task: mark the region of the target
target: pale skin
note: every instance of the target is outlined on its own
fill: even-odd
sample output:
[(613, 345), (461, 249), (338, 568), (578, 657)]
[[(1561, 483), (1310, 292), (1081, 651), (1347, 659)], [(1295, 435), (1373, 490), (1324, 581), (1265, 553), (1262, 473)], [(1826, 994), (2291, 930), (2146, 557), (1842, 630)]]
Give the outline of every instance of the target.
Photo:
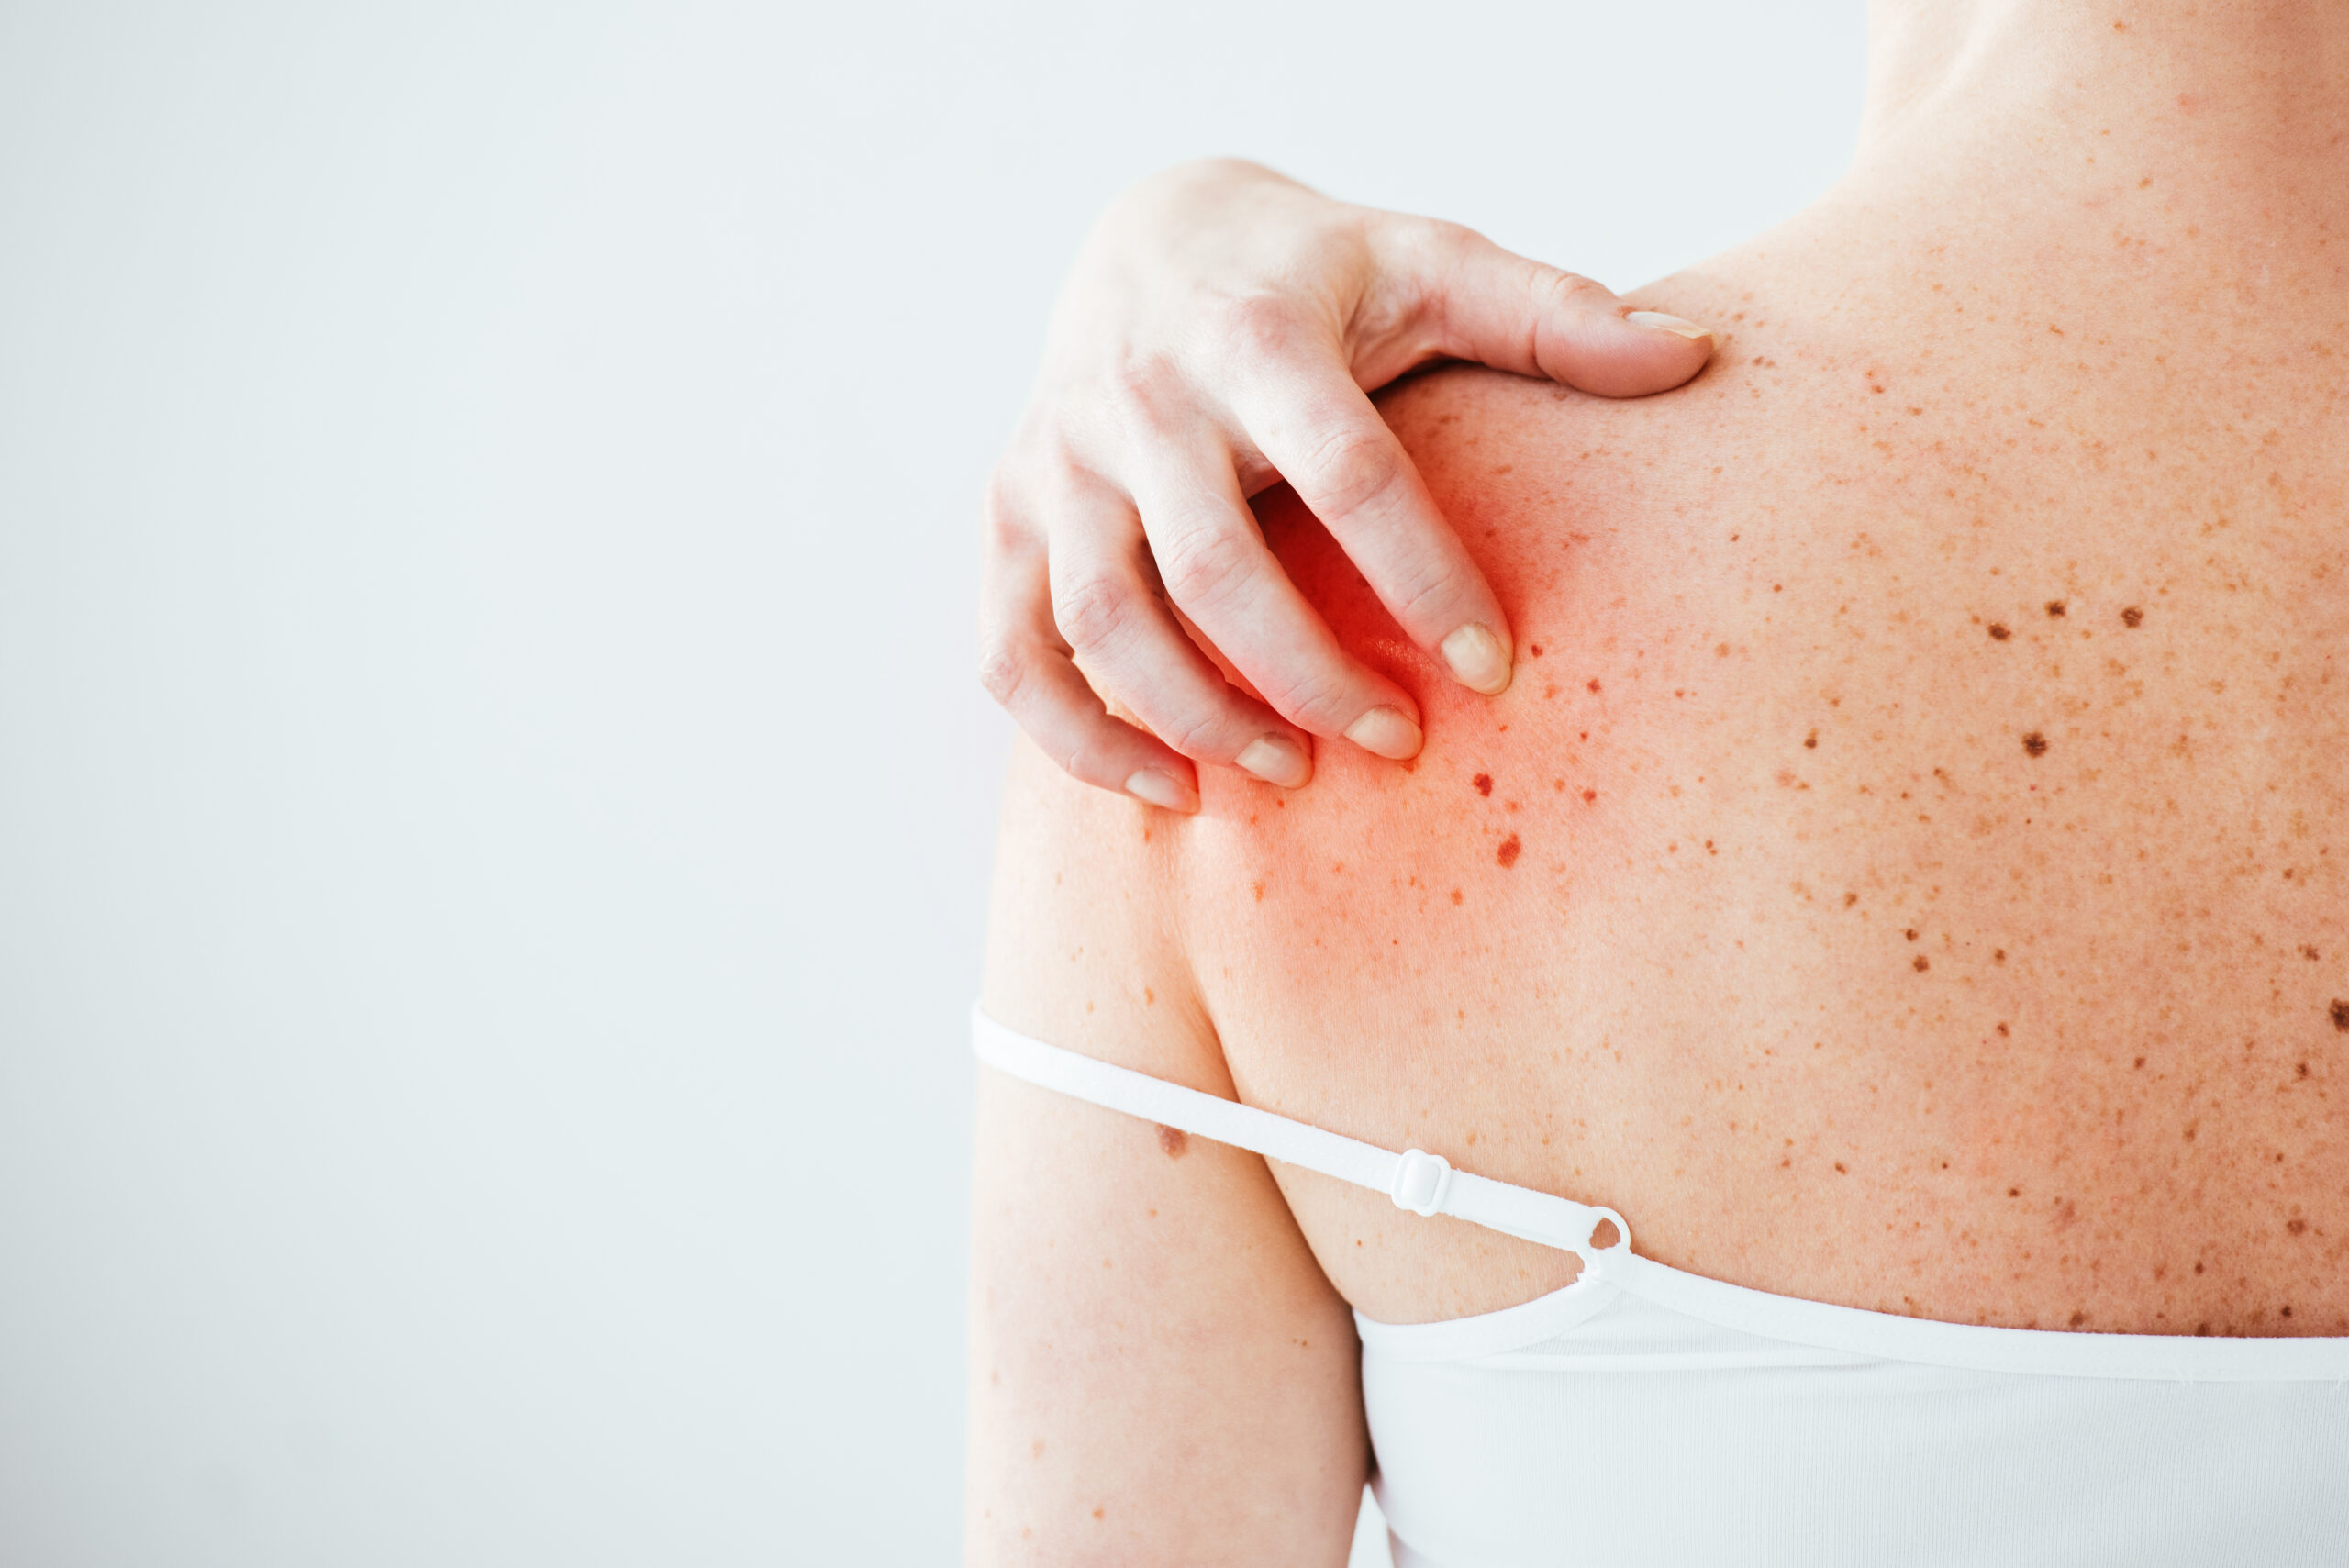
[[(1517, 679), (1491, 702), (1458, 691), (1356, 581), (1325, 530), (1286, 494), (1261, 507), (1270, 546), (1342, 643), (1422, 702), (1429, 744), (1411, 770), (1331, 749), (1312, 790), (1290, 794), (1209, 767), (1188, 818), (1080, 788), (1032, 750), (1014, 763), (984, 1005), (1027, 1033), (1386, 1145), (1622, 1211), (1642, 1254), (1765, 1292), (1952, 1321), (2124, 1333), (2349, 1334), (2349, 11), (2325, 5), (2110, 6), (2017, 2), (1872, 6), (1869, 110), (1855, 165), (1835, 193), (1779, 231), (1631, 297), (1723, 330), (1713, 369), (1667, 397), (1611, 404), (1480, 371), (1421, 377), (1381, 406), (1440, 506), (1476, 553), (1516, 637)], [(970, 1562), (1341, 1562), (1366, 1457), (1347, 1306), (1386, 1321), (1425, 1321), (1508, 1307), (1568, 1283), (1574, 1261), (1194, 1140), (1172, 1157), (1153, 1128), (982, 1073), (974, 1303)]]

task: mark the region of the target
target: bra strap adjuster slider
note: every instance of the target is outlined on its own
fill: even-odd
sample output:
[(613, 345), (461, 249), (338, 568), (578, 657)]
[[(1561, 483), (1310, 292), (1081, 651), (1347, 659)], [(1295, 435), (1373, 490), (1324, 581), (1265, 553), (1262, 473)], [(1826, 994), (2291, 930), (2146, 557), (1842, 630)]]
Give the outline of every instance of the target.
[(1391, 1200), (1399, 1207), (1427, 1218), (1441, 1213), (1453, 1171), (1446, 1158), (1412, 1148), (1401, 1155), (1397, 1162), (1390, 1192)]

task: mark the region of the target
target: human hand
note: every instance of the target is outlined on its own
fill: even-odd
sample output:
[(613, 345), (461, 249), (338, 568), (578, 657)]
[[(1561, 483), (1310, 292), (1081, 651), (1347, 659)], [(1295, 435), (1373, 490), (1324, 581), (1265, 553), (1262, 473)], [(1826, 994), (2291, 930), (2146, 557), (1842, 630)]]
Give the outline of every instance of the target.
[[(987, 495), (982, 684), (1041, 747), (1075, 778), (1181, 812), (1199, 805), (1192, 760), (1234, 766), (1288, 788), (1310, 779), (1313, 737), (1341, 737), (1385, 758), (1413, 757), (1422, 743), (1418, 706), (1401, 688), (1347, 652), (1286, 576), (1256, 528), (1247, 498), (1285, 479), (1339, 542), (1404, 632), (1472, 690), (1496, 695), (1509, 684), (1513, 642), (1497, 600), (1367, 395), (1431, 360), (1457, 358), (1620, 398), (1676, 387), (1704, 367), (1714, 343), (1707, 329), (1660, 313), (1631, 310), (1601, 285), (1509, 253), (1461, 226), (1337, 203), (1252, 163), (1216, 161), (1183, 165), (1142, 183), (1114, 204), (1085, 245), (1056, 309), (1036, 391)], [(1178, 609), (1263, 698), (1232, 684), (1186, 633)], [(1141, 729), (1109, 714), (1096, 685), (1141, 719)]]

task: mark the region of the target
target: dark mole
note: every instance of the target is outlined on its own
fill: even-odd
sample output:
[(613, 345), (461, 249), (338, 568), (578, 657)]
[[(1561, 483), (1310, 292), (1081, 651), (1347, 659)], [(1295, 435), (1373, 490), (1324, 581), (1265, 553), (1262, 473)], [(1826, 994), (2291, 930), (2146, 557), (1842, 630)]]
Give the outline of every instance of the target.
[(1161, 1124), (1156, 1129), (1158, 1142), (1163, 1153), (1171, 1158), (1182, 1158), (1187, 1151), (1187, 1135), (1183, 1130)]
[(2043, 755), (2049, 748), (2049, 744), (2043, 733), (2032, 731), (2022, 737), (2022, 745), (2027, 754), (2034, 758)]
[(2336, 999), (2331, 1003), (2330, 1015), (2336, 1030), (2343, 1032), (2349, 1032), (2349, 1000)]
[(1994, 963), (2004, 963), (2007, 955), (2004, 949), (1994, 950), (1993, 958)]
[[(2306, 1078), (2310, 1073), (2309, 1065), (2305, 1061), (2297, 1064), (2297, 1076), (2300, 1078)], [(2139, 1062), (2142, 1065), (2142, 1057)]]
[(1531, 657), (1538, 658), (1543, 655), (1543, 648), (1540, 643), (1530, 644), (1530, 652)]
[(2046, 602), (2044, 607), (2046, 615), (2051, 618), (2063, 618), (2066, 614), (2067, 608), (2066, 602), (2062, 600), (2054, 600)]
[(2008, 1191), (2007, 1195), (2010, 1198), (2018, 1197), (2020, 1195), (2020, 1189), (2015, 1187), (2010, 1187)]
[(2307, 1230), (2307, 1223), (2304, 1218), (2295, 1218), (2288, 1220), (2286, 1225), (2288, 1234), (2298, 1237)]
[(2197, 1337), (2208, 1337), (2211, 1330), (2211, 1325), (2206, 1321), (2199, 1324), (2196, 1330)]
[(1915, 941), (1920, 933), (1918, 929), (1910, 928), (1904, 930), (1904, 939), (1909, 941)]
[(1930, 961), (1925, 955), (1918, 954), (1913, 961), (1913, 969), (1920, 973), (1930, 970)]
[(1834, 1171), (1838, 1173), (1847, 1173), (1846, 1167), (1843, 1163), (1839, 1162), (1833, 1164)]
[(1480, 795), (1489, 797), (1493, 788), (1493, 780), (1488, 773), (1478, 773), (1472, 779), (1472, 784)]
[(2143, 618), (2143, 611), (2138, 607), (2132, 606), (2125, 608), (2121, 611), (2121, 618), (2126, 628), (2134, 628), (2140, 627)]
[(2002, 1022), (1997, 1025), (1997, 1032), (2002, 1036), (2007, 1036), (2010, 1033), (2009, 1024)]
[(1818, 733), (1816, 729), (1812, 729), (1808, 735), (1803, 743), (1806, 749), (1816, 749), (1818, 742)]
[(2317, 962), (2320, 958), (2320, 951), (2315, 946), (2304, 943), (2299, 950), (2301, 956), (2311, 962)]
[(1854, 892), (1847, 892), (1843, 896), (1842, 904), (1845, 908), (1853, 907), (1858, 901), (1859, 895)]
[(2142, 1070), (2147, 1059), (2145, 1056), (2140, 1055), (2133, 1060), (2133, 1069)]
[(2072, 1313), (2068, 1321), (2068, 1326), (2076, 1329), (2086, 1322), (2087, 1314), (2082, 1310), (2076, 1310)]
[(1994, 639), (2002, 641), (2011, 638), (2011, 629), (2002, 623), (1993, 622), (1987, 628), (1988, 635)]
[(1601, 684), (1596, 677), (1587, 682), (1587, 689), (1593, 693), (1598, 693), (1601, 689)]
[(1521, 853), (1521, 842), (1519, 835), (1511, 834), (1499, 846), (1497, 854), (1497, 862), (1505, 869), (1513, 867)]

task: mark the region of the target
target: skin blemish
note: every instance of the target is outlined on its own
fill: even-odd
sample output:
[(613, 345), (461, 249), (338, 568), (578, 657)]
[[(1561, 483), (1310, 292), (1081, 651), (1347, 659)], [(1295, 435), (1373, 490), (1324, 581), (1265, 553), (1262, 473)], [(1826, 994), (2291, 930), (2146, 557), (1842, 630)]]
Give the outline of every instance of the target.
[(1912, 962), (1912, 968), (1919, 973), (1924, 973), (1930, 970), (1930, 961), (1924, 954), (1918, 954)]
[(1998, 1034), (2003, 1037), (2009, 1036), (2010, 1032), (2009, 1027), (2006, 1022), (2001, 1022), (1996, 1026)]
[(2145, 1063), (2147, 1057), (2141, 1055), (2134, 1058), (2133, 1070), (2142, 1070)]
[(1842, 904), (1843, 907), (1850, 908), (1856, 905), (1860, 896), (1854, 892), (1848, 892), (1843, 895)]
[(1463, 903), (1463, 894), (1460, 889), (1456, 888), (1450, 892), (1450, 900), (1455, 906)]
[[(1583, 800), (1586, 803), (1594, 803), (1598, 797), (1596, 790), (1586, 789), (1581, 793)], [(2344, 1007), (2349, 1007), (2349, 1004), (2336, 1004), (2335, 1012), (2336, 1021), (2340, 1021)], [(2349, 1024), (2343, 1024), (2343, 1029), (2349, 1029)]]
[(1587, 689), (1593, 694), (1601, 692), (1601, 683), (1597, 678), (1593, 678), (1587, 682)]
[(1904, 939), (1912, 942), (1918, 939), (1920, 932), (1918, 929), (1910, 928), (1904, 930)]
[(2006, 1195), (2010, 1198), (2015, 1198), (2020, 1196), (2020, 1189), (2015, 1187), (2009, 1187)]
[(2349, 1000), (2336, 999), (2331, 1003), (2330, 1016), (2337, 1031), (2349, 1033)]
[(2026, 734), (2022, 739), (2022, 746), (2027, 754), (2034, 758), (2042, 756), (2049, 750), (2049, 743), (2042, 732), (2033, 731)]
[(1521, 854), (1522, 845), (1519, 836), (1512, 833), (1500, 845), (1497, 852), (1497, 863), (1505, 869), (1512, 868)]
[(2001, 641), (2009, 639), (2012, 634), (2011, 629), (2002, 623), (1994, 622), (1988, 626), (1987, 632), (1991, 639)]
[(1252, 883), (1252, 887), (1255, 902), (1262, 902), (1264, 896), (1265, 884), (1261, 881)]
[(2296, 1237), (2304, 1234), (2307, 1229), (2307, 1222), (2304, 1218), (2296, 1218), (2287, 1220), (2285, 1229), (2288, 1234)]
[(2296, 1077), (2304, 1079), (2309, 1076), (2310, 1073), (2309, 1065), (2305, 1061), (2297, 1064)]
[(1846, 1166), (1842, 1162), (1838, 1162), (1833, 1163), (1833, 1170), (1838, 1173), (1848, 1173)]
[(2141, 626), (2143, 619), (2143, 611), (2138, 607), (2133, 606), (2125, 608), (2120, 613), (2125, 627), (2133, 629)]
[(1803, 743), (1806, 749), (1816, 749), (1818, 744), (1818, 733), (1817, 729), (1812, 729), (1807, 736)]
[(1180, 1129), (1161, 1124), (1156, 1127), (1157, 1140), (1162, 1152), (1170, 1159), (1179, 1159), (1188, 1152), (1188, 1135)]
[(2320, 951), (2312, 945), (2303, 944), (2299, 950), (2300, 955), (2305, 959), (2310, 962), (2317, 962), (2320, 958)]
[(2001, 964), (2005, 962), (2007, 955), (2004, 949), (1996, 949), (1993, 954), (1993, 962)]
[(1472, 785), (1481, 796), (1490, 796), (1493, 787), (1493, 780), (1488, 773), (1477, 773), (1472, 780)]
[(1530, 645), (1530, 652), (1531, 657), (1538, 658), (1542, 657), (1544, 650), (1541, 644), (1535, 643)]
[(2046, 615), (2051, 618), (2064, 618), (2068, 611), (2065, 601), (2054, 600), (2046, 602), (2044, 607)]

